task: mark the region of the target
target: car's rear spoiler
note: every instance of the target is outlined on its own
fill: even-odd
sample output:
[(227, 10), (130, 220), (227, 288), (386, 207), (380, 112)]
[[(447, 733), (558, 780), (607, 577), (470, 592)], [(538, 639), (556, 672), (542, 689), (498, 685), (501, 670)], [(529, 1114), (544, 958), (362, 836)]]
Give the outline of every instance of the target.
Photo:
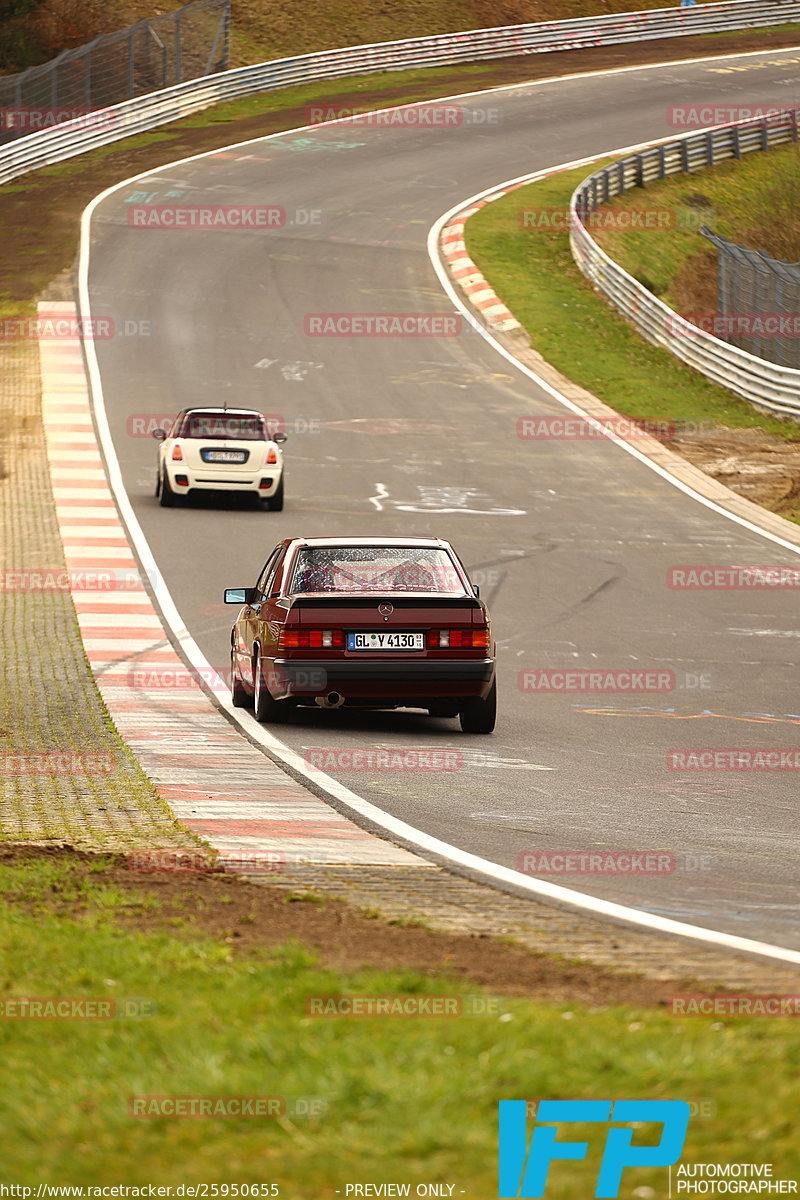
[(324, 607), (334, 603), (355, 608), (360, 607), (373, 609), (381, 603), (391, 604), (395, 609), (406, 608), (428, 608), (437, 603), (451, 607), (461, 607), (469, 609), (481, 608), (480, 601), (474, 596), (434, 593), (415, 595), (392, 593), (374, 593), (367, 596), (362, 596), (332, 591), (325, 593), (298, 593), (291, 598), (292, 607), (299, 605), (303, 607)]

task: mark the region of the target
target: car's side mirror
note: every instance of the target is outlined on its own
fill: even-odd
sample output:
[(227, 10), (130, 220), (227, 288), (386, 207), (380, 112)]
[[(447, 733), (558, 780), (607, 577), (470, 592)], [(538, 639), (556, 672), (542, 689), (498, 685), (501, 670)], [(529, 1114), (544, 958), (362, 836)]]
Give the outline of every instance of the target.
[(246, 588), (229, 588), (224, 590), (224, 601), (226, 604), (249, 605), (256, 603), (262, 599), (262, 594), (257, 587), (250, 587)]
[(473, 592), (476, 598), (480, 598), (480, 586), (476, 584), (472, 584)]
[(162, 441), (166, 439), (167, 433), (162, 427), (157, 427), (152, 430), (151, 436), (157, 440)]
[(273, 442), (279, 444), (285, 443), (287, 440), (287, 434), (284, 432), (277, 432), (270, 435)]

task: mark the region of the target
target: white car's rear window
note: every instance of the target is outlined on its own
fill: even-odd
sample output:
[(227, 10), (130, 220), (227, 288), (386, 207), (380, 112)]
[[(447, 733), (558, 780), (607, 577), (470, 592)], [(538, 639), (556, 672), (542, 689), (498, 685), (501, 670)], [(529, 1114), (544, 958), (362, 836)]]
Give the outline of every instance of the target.
[(222, 413), (190, 414), (184, 418), (177, 436), (181, 438), (209, 440), (229, 440), (252, 441), (267, 440), (268, 435), (265, 419), (257, 414), (249, 415)]

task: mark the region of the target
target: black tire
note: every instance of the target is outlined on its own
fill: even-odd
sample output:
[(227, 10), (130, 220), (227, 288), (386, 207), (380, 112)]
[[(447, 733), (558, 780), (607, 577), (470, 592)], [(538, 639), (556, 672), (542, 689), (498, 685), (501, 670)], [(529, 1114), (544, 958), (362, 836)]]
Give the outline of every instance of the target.
[(443, 701), (433, 703), (428, 706), (428, 712), (431, 717), (442, 718), (453, 718), (459, 716), (459, 706), (457, 702), (450, 702)]
[(162, 471), (159, 500), (162, 507), (171, 507), (175, 505), (176, 500), (176, 496), (170, 485), (166, 470)]
[(470, 699), (461, 710), (459, 715), (461, 728), (463, 732), (471, 734), (489, 734), (493, 732), (496, 722), (496, 709), (497, 705), (495, 680), (492, 684), (490, 692), (485, 699), (477, 698)]
[(291, 703), (285, 700), (276, 701), (269, 692), (262, 673), (260, 657), (257, 653), (254, 657), (254, 668), (253, 672), (254, 682), (254, 714), (257, 721), (272, 724), (285, 723), (288, 719), (291, 709)]
[(231, 694), (233, 706), (237, 708), (244, 708), (252, 706), (253, 702), (253, 698), (245, 689), (237, 668), (235, 664), (235, 657), (232, 650), (231, 655)]
[(161, 474), (160, 469), (157, 472), (157, 476), (155, 488), (155, 497), (159, 499), (161, 487)]
[(284, 475), (282, 474), (276, 491), (272, 497), (267, 498), (263, 501), (264, 511), (282, 511), (284, 507)]

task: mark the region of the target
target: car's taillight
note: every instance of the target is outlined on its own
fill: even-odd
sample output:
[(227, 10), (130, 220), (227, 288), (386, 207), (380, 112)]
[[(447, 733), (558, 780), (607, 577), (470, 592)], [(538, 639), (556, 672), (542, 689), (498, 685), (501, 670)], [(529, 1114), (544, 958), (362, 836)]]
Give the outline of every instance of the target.
[(344, 634), (342, 630), (318, 630), (296, 629), (283, 629), (280, 634), (279, 645), (283, 648), (344, 648)]
[(477, 648), (486, 648), (489, 644), (489, 636), (488, 629), (484, 628), (468, 629), (430, 630), (428, 643), (431, 648), (449, 648), (454, 649)]
[(173, 448), (172, 452), (171, 457), (173, 461), (182, 461), (183, 457), (182, 450), (179, 444), (176, 444)]
[(278, 461), (277, 452), (274, 447), (270, 447), (267, 452), (266, 460), (266, 464), (275, 465)]

